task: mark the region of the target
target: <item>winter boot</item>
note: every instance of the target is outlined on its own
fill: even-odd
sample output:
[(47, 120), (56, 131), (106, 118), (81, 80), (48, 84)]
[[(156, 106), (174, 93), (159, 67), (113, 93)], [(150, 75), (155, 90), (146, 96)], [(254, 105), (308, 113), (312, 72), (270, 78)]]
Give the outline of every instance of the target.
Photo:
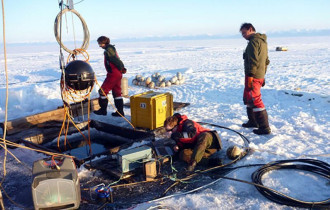
[(107, 115), (107, 111), (108, 99), (106, 98), (104, 99), (100, 97), (98, 99), (99, 104), (101, 108), (98, 110), (93, 112), (96, 114), (99, 115)]
[(247, 123), (243, 123), (242, 126), (243, 127), (247, 128), (251, 128), (255, 127), (258, 128), (259, 126), (255, 118), (255, 113), (254, 113), (252, 108), (248, 107), (246, 108), (247, 110), (248, 121)]
[(117, 109), (117, 111), (111, 114), (113, 115), (111, 116), (120, 117), (120, 114), (119, 116), (118, 112), (123, 116), (125, 116), (123, 110), (123, 104), (124, 106), (123, 101), (123, 100), (121, 97), (120, 99), (116, 99), (114, 100), (115, 106)]
[(270, 134), (271, 132), (271, 130), (269, 126), (268, 119), (268, 115), (266, 110), (262, 110), (264, 111), (256, 112), (255, 111), (255, 115), (257, 123), (259, 124), (259, 128), (253, 130), (254, 133), (259, 135)]

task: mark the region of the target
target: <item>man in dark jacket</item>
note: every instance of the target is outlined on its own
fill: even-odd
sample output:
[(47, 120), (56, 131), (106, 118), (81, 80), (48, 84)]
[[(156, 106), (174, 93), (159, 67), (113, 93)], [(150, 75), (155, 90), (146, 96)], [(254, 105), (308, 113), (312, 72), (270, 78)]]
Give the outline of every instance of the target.
[(254, 127), (259, 128), (253, 130), (254, 133), (259, 135), (266, 134), (270, 134), (271, 132), (268, 121), (268, 115), (264, 104), (261, 98), (261, 93), (260, 91), (261, 87), (265, 85), (265, 77), (267, 66), (269, 63), (268, 55), (267, 38), (265, 34), (256, 33), (256, 31), (253, 25), (249, 23), (243, 23), (241, 26), (240, 31), (245, 39), (248, 40), (248, 44), (243, 54), (245, 74), (245, 85), (243, 97), (244, 104), (247, 105), (248, 122), (241, 125), (248, 128)]
[(193, 121), (188, 119), (186, 115), (181, 115), (177, 113), (167, 118), (164, 123), (164, 127), (172, 139), (176, 141), (176, 144), (173, 149), (176, 152), (180, 151), (180, 159), (188, 163), (187, 171), (190, 172), (194, 171), (197, 163), (201, 161), (202, 158), (207, 158), (222, 148), (221, 140), (219, 136), (216, 131), (212, 131), (208, 129), (204, 128), (199, 124)]
[(124, 116), (123, 107), (123, 99), (121, 95), (121, 84), (122, 74), (127, 72), (123, 63), (120, 59), (116, 50), (114, 46), (110, 44), (110, 38), (102, 36), (97, 39), (97, 41), (100, 47), (104, 49), (104, 64), (107, 71), (107, 75), (99, 91), (99, 104), (101, 108), (93, 113), (100, 115), (107, 115), (107, 110), (108, 100), (106, 96), (112, 89), (112, 93), (114, 100), (115, 106), (118, 110), (115, 112), (111, 115), (117, 117), (121, 115)]

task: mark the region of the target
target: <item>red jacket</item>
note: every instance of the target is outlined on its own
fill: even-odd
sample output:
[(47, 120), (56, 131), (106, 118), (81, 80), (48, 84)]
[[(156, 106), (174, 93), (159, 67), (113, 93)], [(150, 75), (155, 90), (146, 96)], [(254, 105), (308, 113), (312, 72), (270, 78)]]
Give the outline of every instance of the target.
[(198, 135), (203, 132), (210, 131), (210, 130), (203, 127), (199, 124), (193, 121), (188, 119), (186, 115), (174, 114), (178, 117), (179, 121), (177, 126), (177, 130), (171, 136), (172, 139), (176, 140), (177, 145), (180, 147), (184, 147), (184, 144), (194, 144)]

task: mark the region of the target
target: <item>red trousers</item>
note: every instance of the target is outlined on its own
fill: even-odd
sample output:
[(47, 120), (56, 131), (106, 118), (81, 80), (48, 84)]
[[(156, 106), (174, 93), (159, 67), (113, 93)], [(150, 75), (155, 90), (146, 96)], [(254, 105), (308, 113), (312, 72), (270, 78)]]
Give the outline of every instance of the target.
[(248, 78), (249, 77), (245, 76), (245, 86), (243, 96), (243, 100), (245, 105), (247, 105), (247, 107), (253, 108), (253, 111), (256, 112), (260, 111), (265, 110), (265, 107), (261, 97), (261, 93), (260, 90), (264, 81), (264, 79), (260, 79), (254, 78), (253, 81), (251, 90), (248, 86)]
[(116, 68), (112, 68), (112, 72), (111, 73), (107, 73), (106, 79), (104, 81), (101, 87), (105, 93), (106, 95), (112, 90), (113, 99), (114, 98), (121, 97), (121, 85), (122, 73)]

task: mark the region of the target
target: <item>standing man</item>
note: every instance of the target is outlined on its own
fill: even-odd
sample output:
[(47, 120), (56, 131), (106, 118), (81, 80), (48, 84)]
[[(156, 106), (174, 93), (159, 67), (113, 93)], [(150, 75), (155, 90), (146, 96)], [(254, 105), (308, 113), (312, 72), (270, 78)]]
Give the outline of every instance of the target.
[(121, 85), (122, 73), (126, 73), (126, 69), (123, 63), (120, 59), (116, 50), (114, 46), (110, 44), (110, 39), (104, 36), (100, 36), (97, 40), (99, 47), (104, 48), (104, 64), (107, 71), (107, 75), (99, 91), (99, 97), (98, 101), (101, 108), (93, 113), (100, 115), (107, 115), (107, 110), (108, 100), (106, 96), (112, 89), (112, 93), (114, 100), (115, 106), (118, 110), (111, 115), (119, 118), (120, 114), (124, 117), (123, 106), (123, 99), (121, 95)]
[(261, 87), (265, 85), (265, 77), (267, 66), (269, 63), (268, 55), (267, 38), (265, 34), (256, 33), (254, 26), (250, 23), (243, 23), (240, 28), (240, 32), (245, 39), (248, 40), (248, 44), (243, 54), (245, 74), (245, 86), (244, 90), (243, 99), (244, 103), (247, 107), (248, 122), (242, 124), (243, 127), (250, 128), (254, 127), (259, 128), (253, 130), (254, 133), (260, 135), (266, 134), (270, 134), (271, 132), (268, 121), (268, 115), (264, 104), (261, 98), (261, 93), (260, 91)]
[(164, 127), (167, 131), (167, 135), (177, 142), (173, 149), (175, 152), (179, 152), (180, 159), (188, 163), (187, 172), (193, 172), (196, 166), (201, 160), (203, 158), (209, 158), (213, 154), (222, 148), (221, 139), (216, 131), (212, 131), (203, 127), (199, 124), (189, 119), (188, 119), (186, 115), (182, 115), (176, 112), (174, 115), (167, 118), (164, 123)]

